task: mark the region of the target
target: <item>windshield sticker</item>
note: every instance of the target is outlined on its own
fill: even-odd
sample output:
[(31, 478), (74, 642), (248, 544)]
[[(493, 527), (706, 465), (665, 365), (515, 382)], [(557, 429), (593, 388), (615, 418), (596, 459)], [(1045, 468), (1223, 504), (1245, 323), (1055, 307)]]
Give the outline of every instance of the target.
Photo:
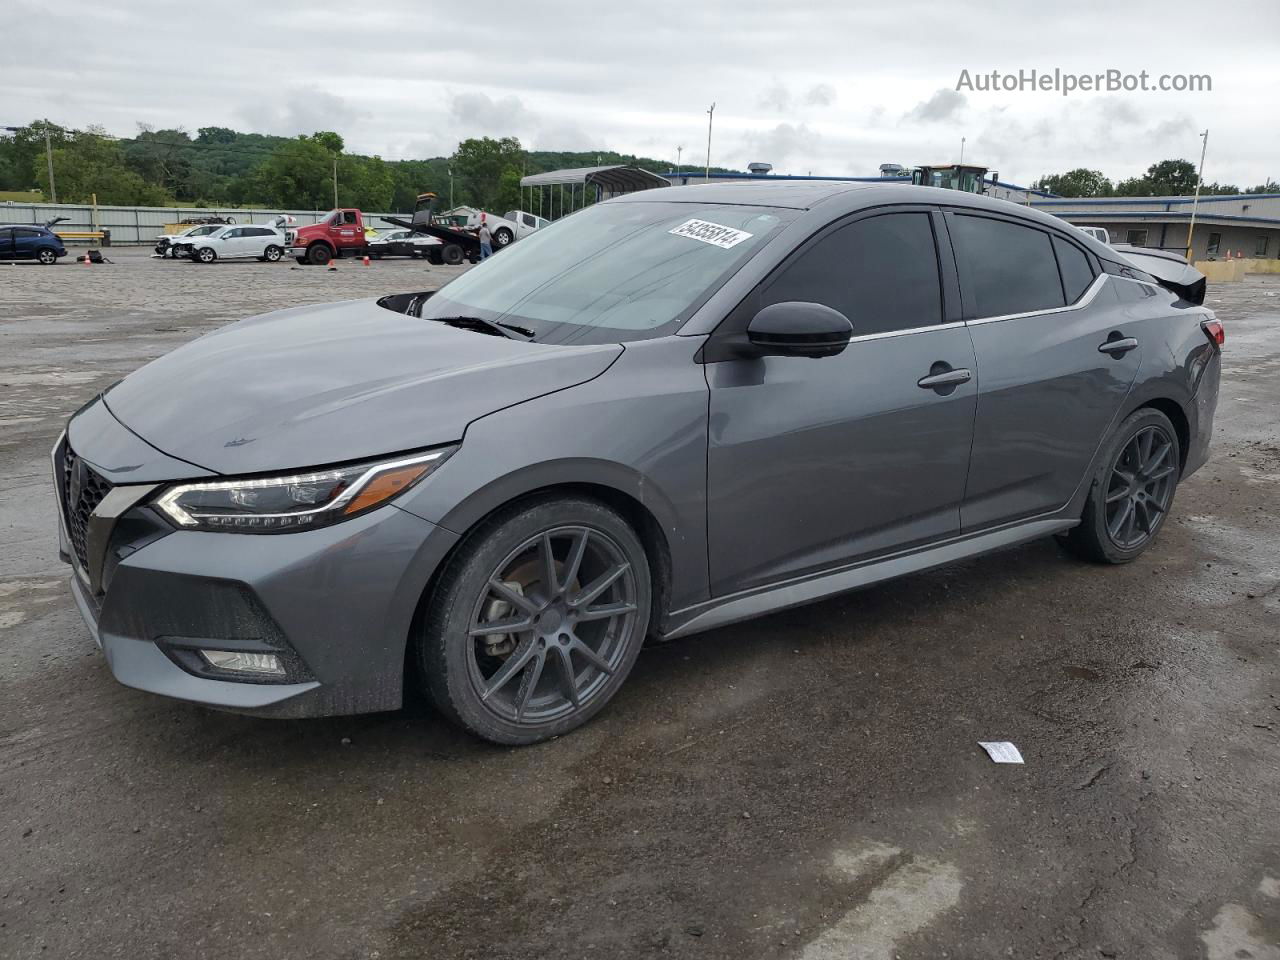
[(731, 248), (754, 235), (742, 230), (698, 219), (691, 219), (668, 231), (671, 234), (687, 237), (725, 249)]

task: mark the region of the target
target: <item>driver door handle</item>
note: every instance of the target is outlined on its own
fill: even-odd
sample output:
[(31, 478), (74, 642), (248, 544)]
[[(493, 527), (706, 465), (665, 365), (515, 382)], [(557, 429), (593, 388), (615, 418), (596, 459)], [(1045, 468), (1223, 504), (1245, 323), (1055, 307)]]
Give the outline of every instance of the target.
[(1107, 353), (1107, 354), (1118, 357), (1138, 347), (1138, 339), (1131, 337), (1116, 337), (1103, 342), (1098, 348), (1099, 352)]
[(944, 389), (950, 387), (954, 387), (967, 382), (972, 378), (971, 370), (964, 368), (956, 368), (926, 376), (917, 381), (918, 387), (926, 389)]

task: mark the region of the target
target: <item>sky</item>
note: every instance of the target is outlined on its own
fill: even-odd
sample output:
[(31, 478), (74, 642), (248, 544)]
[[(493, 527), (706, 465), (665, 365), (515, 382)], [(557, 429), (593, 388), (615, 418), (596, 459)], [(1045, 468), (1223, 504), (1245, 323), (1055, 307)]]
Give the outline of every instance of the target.
[[(775, 172), (839, 176), (875, 175), (880, 163), (941, 163), (964, 158), (996, 169), (1006, 182), (1026, 184), (1041, 175), (1086, 166), (1121, 180), (1166, 157), (1199, 160), (1201, 130), (1210, 130), (1204, 179), (1246, 187), (1280, 175), (1280, 31), (1274, 23), (1274, 0), (1238, 0), (1221, 7), (1184, 1), (1054, 4), (989, 0), (971, 5), (910, 0), (864, 4), (839, 0), (691, 0), (673, 5), (491, 0), (482, 4), (380, 0), (372, 4), (224, 0), (211, 4), (114, 0), (8, 1), (0, 41), (0, 127), (46, 118), (74, 128), (98, 123), (117, 136), (133, 136), (141, 123), (153, 128), (218, 126), (283, 135), (336, 129), (352, 151), (396, 159), (448, 155), (462, 137), (517, 136), (528, 149), (612, 150), (696, 166), (706, 164), (708, 107), (715, 102), (711, 163), (740, 169), (752, 161), (772, 162)], [(1032, 71), (1094, 74), (1209, 75), (1212, 90), (1195, 92), (982, 90), (978, 76)]]

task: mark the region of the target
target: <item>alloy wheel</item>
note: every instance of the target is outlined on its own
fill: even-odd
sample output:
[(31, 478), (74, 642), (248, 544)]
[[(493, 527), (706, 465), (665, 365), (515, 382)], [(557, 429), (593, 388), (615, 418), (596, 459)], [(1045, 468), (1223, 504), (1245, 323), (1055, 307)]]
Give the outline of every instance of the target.
[(1105, 501), (1105, 519), (1108, 536), (1115, 545), (1126, 550), (1137, 548), (1153, 535), (1166, 514), (1173, 495), (1177, 465), (1175, 441), (1161, 426), (1150, 425), (1140, 430), (1125, 444), (1110, 473)]
[(563, 718), (591, 703), (624, 662), (638, 611), (635, 572), (618, 542), (599, 529), (577, 525), (557, 527), (527, 539), (492, 571), (470, 617), (468, 674), (481, 702), (499, 718), (519, 724), (542, 724)]
[(57, 257), (53, 250), (45, 248), (38, 251), (38, 259), (41, 264), (48, 265), (55, 263)]

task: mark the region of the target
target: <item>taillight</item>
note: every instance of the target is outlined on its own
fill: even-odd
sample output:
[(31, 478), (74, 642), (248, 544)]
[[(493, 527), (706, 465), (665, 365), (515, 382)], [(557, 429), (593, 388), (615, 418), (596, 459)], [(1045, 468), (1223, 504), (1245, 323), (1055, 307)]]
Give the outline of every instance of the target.
[(1207, 337), (1218, 346), (1222, 346), (1225, 342), (1225, 331), (1223, 325), (1217, 319), (1203, 321), (1201, 324), (1202, 329)]

